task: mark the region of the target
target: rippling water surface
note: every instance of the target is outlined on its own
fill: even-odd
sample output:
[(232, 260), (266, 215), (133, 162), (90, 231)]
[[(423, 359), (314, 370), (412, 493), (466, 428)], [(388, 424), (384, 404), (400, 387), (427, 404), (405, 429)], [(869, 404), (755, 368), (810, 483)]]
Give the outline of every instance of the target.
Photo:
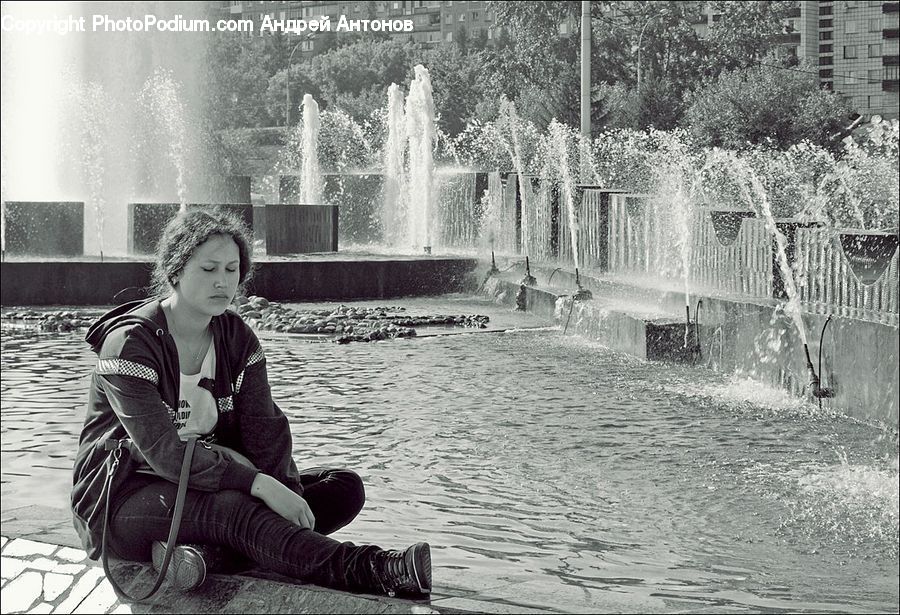
[[(395, 547), (426, 538), (433, 544), (437, 585), (443, 577), (471, 590), (529, 580), (585, 594), (616, 596), (636, 609), (677, 610), (706, 607), (736, 611), (898, 611), (898, 444), (895, 436), (815, 408), (759, 384), (705, 371), (639, 361), (555, 331), (516, 331), (341, 345), (270, 336), (265, 341), (274, 396), (291, 420), (298, 466), (342, 465), (359, 471), (367, 485), (368, 502), (359, 519), (337, 537)], [(79, 334), (42, 334), (4, 329), (2, 341), (2, 493), (5, 506), (33, 503), (65, 507), (92, 356)]]

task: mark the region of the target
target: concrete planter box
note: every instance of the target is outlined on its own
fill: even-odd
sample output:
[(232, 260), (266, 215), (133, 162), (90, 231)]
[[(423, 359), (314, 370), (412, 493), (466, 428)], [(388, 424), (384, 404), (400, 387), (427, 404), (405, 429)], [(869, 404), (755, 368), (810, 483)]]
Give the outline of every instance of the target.
[[(797, 230), (801, 228), (815, 228), (823, 226), (818, 222), (801, 222), (791, 219), (775, 219), (776, 228), (786, 237), (785, 253), (789, 265), (793, 272), (795, 267), (796, 240)], [(776, 239), (772, 236), (772, 270), (773, 274), (772, 293), (773, 298), (780, 299), (789, 299), (778, 258)]]
[[(611, 189), (589, 184), (577, 184), (574, 189), (573, 202), (575, 204), (578, 227), (578, 242), (579, 260), (583, 267), (604, 271), (609, 271), (610, 262), (609, 253), (610, 212), (612, 196), (629, 192), (621, 189)], [(570, 235), (568, 213), (565, 209), (565, 204), (560, 201), (559, 230), (560, 258), (568, 258), (572, 251)]]
[(895, 233), (888, 233), (872, 231), (848, 231), (840, 233), (840, 244), (852, 271), (862, 284), (869, 285), (879, 280), (888, 267), (898, 248), (898, 241), (900, 237)]
[[(384, 240), (380, 217), (384, 186), (383, 174), (335, 173), (322, 173), (323, 206), (336, 206), (340, 208), (341, 225), (340, 230), (342, 243), (363, 244), (379, 243)], [(285, 205), (300, 205), (300, 176), (290, 175), (280, 177), (279, 188), (279, 203)]]
[(279, 255), (324, 252), (336, 252), (338, 248), (338, 207), (330, 205), (282, 204), (266, 205), (266, 250), (268, 255)]
[(12, 201), (4, 203), (6, 254), (14, 256), (82, 256), (84, 252), (84, 202), (34, 202)]
[(717, 240), (724, 246), (728, 246), (734, 243), (741, 228), (742, 223), (745, 218), (754, 218), (756, 214), (752, 211), (743, 209), (717, 209), (708, 210)]
[[(180, 207), (179, 203), (128, 203), (128, 230), (127, 245), (128, 253), (140, 255), (155, 253), (160, 238), (166, 225), (178, 214)], [(222, 208), (237, 214), (252, 231), (253, 224), (253, 207), (249, 202), (245, 204), (188, 204), (187, 209), (210, 208)]]

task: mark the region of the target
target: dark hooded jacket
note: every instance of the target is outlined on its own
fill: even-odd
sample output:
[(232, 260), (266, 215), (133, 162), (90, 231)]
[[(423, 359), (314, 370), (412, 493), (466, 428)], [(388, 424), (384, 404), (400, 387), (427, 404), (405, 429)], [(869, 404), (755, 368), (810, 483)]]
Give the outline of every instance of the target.
[[(105, 506), (102, 489), (106, 478), (107, 442), (125, 439), (133, 457), (143, 458), (157, 476), (134, 472), (113, 490), (112, 509), (129, 494), (159, 477), (178, 483), (185, 446), (174, 425), (180, 385), (180, 371), (177, 349), (158, 299), (126, 303), (101, 316), (85, 337), (100, 358), (91, 378), (88, 406), (74, 466), (72, 501), (75, 527), (90, 558), (99, 558)], [(227, 311), (211, 320), (216, 362), (215, 380), (203, 379), (200, 383), (214, 394), (219, 419), (214, 434), (216, 443), (245, 455), (260, 471), (270, 475), (302, 495), (297, 468), (291, 455), (292, 439), (287, 418), (272, 400), (267, 378), (265, 356), (256, 336), (237, 314)], [(257, 472), (223, 452), (197, 445), (192, 463), (188, 488), (212, 492), (231, 488), (249, 493)]]

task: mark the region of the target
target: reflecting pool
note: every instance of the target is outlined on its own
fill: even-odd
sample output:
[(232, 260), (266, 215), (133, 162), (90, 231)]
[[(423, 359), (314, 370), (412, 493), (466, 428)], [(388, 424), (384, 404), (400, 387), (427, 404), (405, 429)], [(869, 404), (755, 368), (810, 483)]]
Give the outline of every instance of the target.
[[(395, 546), (423, 539), (432, 542), (436, 584), (477, 590), (519, 582), (535, 589), (526, 599), (543, 603), (565, 611), (565, 595), (595, 595), (626, 610), (680, 611), (707, 608), (732, 611), (897, 611), (898, 595), (898, 443), (895, 435), (834, 415), (762, 385), (699, 369), (644, 362), (553, 330), (531, 331), (520, 327), (537, 324), (523, 315), (514, 330), (340, 345), (272, 334), (263, 334), (274, 396), (291, 419), (298, 466), (339, 465), (356, 469), (366, 481), (368, 501), (359, 519), (336, 535), (341, 539)], [(2, 337), (2, 494), (5, 507), (30, 504), (65, 507), (88, 377), (94, 358), (78, 333), (42, 333), (6, 328)], [(491, 313), (484, 303), (445, 303), (443, 313)]]

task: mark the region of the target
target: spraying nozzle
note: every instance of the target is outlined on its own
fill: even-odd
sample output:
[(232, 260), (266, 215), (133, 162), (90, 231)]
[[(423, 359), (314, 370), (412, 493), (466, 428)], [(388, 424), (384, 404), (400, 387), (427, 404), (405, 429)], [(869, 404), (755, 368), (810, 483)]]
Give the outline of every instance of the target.
[(580, 282), (579, 272), (576, 267), (575, 272), (577, 290), (573, 297), (575, 301), (591, 300), (593, 298), (590, 290), (583, 288)]
[(488, 275), (495, 275), (500, 273), (500, 272), (496, 265), (494, 250), (492, 248), (491, 253), (491, 268), (488, 273)]
[(809, 381), (808, 386), (812, 396), (818, 399), (835, 397), (833, 389), (821, 387), (820, 378), (816, 373), (810, 357), (807, 344), (804, 344), (804, 348), (807, 364), (807, 369)]
[(432, 253), (432, 249), (431, 246), (424, 246), (424, 253), (429, 255)]
[(519, 284), (527, 286), (532, 286), (536, 285), (536, 278), (531, 275), (530, 269), (530, 265), (528, 256), (526, 256), (525, 261), (526, 274)]
[(699, 309), (702, 304), (702, 300), (698, 300), (695, 310), (693, 329), (694, 333), (692, 342), (690, 333), (692, 328), (690, 309), (689, 303), (685, 306), (686, 314), (686, 321), (683, 345), (683, 350), (689, 350), (692, 356), (692, 360), (699, 360), (701, 353), (701, 348), (699, 326)]

